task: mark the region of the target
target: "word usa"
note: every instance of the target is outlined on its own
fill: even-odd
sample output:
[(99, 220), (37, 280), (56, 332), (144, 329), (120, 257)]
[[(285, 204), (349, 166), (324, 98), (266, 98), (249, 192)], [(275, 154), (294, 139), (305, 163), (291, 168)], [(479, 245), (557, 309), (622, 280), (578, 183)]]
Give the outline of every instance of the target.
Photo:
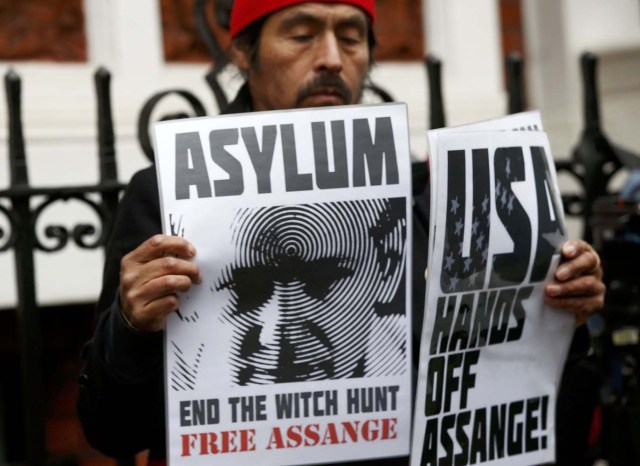
[[(492, 184), (489, 166), (490, 158), (488, 149), (472, 149), (472, 173), (465, 173), (465, 150), (448, 151), (447, 208), (440, 289), (446, 293), (466, 292), (486, 288), (500, 288), (517, 286), (524, 282), (530, 269), (529, 282), (534, 283), (544, 280), (554, 253), (565, 235), (560, 215), (561, 211), (554, 195), (555, 187), (543, 147), (530, 147), (537, 210), (528, 213), (514, 192), (513, 184), (525, 181), (525, 155), (522, 147), (502, 147), (496, 149), (493, 158), (494, 179)], [(494, 254), (489, 260), (489, 239), (492, 196), (495, 202), (496, 214), (514, 244), (513, 252)], [(464, 220), (466, 215), (467, 195), (466, 185), (472, 183), (471, 211), (470, 246), (468, 257), (463, 255)], [(532, 231), (535, 218), (537, 221), (537, 231)], [(534, 248), (534, 234), (536, 239)]]

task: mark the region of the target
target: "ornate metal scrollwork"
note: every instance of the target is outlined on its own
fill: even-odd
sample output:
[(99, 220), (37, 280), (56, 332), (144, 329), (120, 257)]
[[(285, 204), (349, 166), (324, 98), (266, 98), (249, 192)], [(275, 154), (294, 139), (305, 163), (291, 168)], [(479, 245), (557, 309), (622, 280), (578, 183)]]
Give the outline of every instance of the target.
[[(25, 404), (23, 408), (26, 458), (24, 464), (45, 464), (47, 455), (45, 432), (45, 414), (42, 353), (43, 349), (40, 320), (41, 314), (36, 298), (36, 278), (34, 258), (34, 250), (53, 252), (63, 249), (71, 240), (82, 249), (95, 249), (105, 244), (112, 227), (118, 203), (118, 194), (124, 187), (117, 179), (113, 130), (109, 91), (109, 72), (101, 68), (95, 75), (98, 104), (98, 132), (100, 179), (97, 185), (41, 188), (31, 186), (29, 182), (21, 116), (21, 80), (17, 73), (10, 71), (4, 76), (8, 114), (8, 145), (10, 184), (8, 189), (0, 190), (0, 216), (7, 219), (0, 227), (0, 252), (13, 250), (16, 271), (17, 293), (16, 311), (21, 315), (18, 320), (23, 373), (22, 388)], [(67, 227), (48, 221), (43, 229), (37, 226), (46, 222), (41, 216), (54, 202), (76, 200), (90, 208), (99, 217), (93, 222), (78, 222), (75, 226)], [(5, 233), (8, 222), (9, 235)]]
[(562, 195), (563, 203), (566, 214), (583, 219), (583, 238), (591, 243), (593, 234), (590, 222), (593, 212), (593, 206), (596, 200), (611, 193), (610, 184), (612, 178), (616, 172), (625, 167), (629, 168), (640, 164), (638, 156), (611, 143), (602, 128), (600, 117), (600, 108), (596, 69), (598, 59), (593, 53), (587, 52), (582, 55), (580, 60), (583, 89), (583, 121), (584, 127), (578, 141), (574, 147), (569, 161), (556, 162), (557, 173), (569, 174), (579, 185), (583, 189), (581, 194), (570, 194), (566, 193)]
[[(142, 149), (146, 156), (150, 161), (154, 161), (154, 153), (149, 133), (149, 129), (151, 122), (151, 115), (158, 103), (168, 95), (176, 95), (185, 100), (190, 106), (196, 116), (201, 117), (206, 115), (205, 108), (199, 99), (191, 92), (183, 89), (172, 89), (164, 91), (157, 92), (145, 102), (138, 119), (138, 139)], [(161, 120), (188, 118), (188, 114), (182, 112), (169, 115), (165, 115)]]
[[(56, 195), (48, 198), (34, 209), (32, 219), (32, 226), (34, 233), (35, 248), (41, 251), (48, 252), (54, 252), (63, 249), (68, 243), (70, 239), (79, 247), (83, 249), (95, 249), (105, 245), (108, 235), (106, 226), (109, 219), (109, 215), (103, 205), (87, 197), (83, 194), (76, 194), (74, 195)], [(44, 229), (44, 234), (47, 239), (56, 241), (54, 245), (48, 245), (39, 238), (38, 233), (37, 225), (44, 211), (50, 206), (59, 201), (66, 202), (70, 200), (75, 200), (79, 201), (90, 208), (98, 216), (99, 226), (88, 223), (80, 223), (74, 226), (71, 230), (64, 226), (55, 224), (47, 225)], [(96, 235), (97, 230), (100, 234)]]
[(580, 172), (579, 167), (574, 166), (571, 161), (556, 161), (556, 170), (558, 175), (567, 175), (574, 180), (579, 187), (581, 192), (577, 193), (575, 192), (571, 193), (567, 192), (561, 193), (562, 204), (566, 215), (573, 217), (580, 218), (585, 215), (585, 205), (584, 182), (579, 173)]
[(16, 239), (16, 227), (18, 219), (14, 211), (7, 208), (4, 205), (0, 204), (0, 212), (7, 218), (9, 225), (9, 233), (8, 238), (5, 239), (5, 232), (0, 226), (0, 252), (6, 251), (10, 249), (15, 245)]

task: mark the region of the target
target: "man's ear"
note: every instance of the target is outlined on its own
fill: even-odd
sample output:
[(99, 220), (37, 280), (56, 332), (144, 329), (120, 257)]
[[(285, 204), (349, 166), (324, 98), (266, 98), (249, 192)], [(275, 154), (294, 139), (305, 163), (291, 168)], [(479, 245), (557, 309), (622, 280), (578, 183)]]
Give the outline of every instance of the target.
[(232, 41), (230, 48), (230, 57), (233, 64), (244, 74), (248, 73), (250, 67), (251, 61), (251, 51), (249, 45), (238, 41)]

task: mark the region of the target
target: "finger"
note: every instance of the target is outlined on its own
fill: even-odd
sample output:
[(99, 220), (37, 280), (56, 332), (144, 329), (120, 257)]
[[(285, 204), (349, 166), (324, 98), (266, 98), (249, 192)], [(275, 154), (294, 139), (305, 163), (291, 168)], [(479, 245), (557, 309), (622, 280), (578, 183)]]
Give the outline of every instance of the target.
[(571, 259), (578, 255), (584, 247), (581, 240), (574, 240), (570, 241), (567, 241), (562, 244), (561, 248), (561, 252), (564, 259)]
[(143, 264), (136, 268), (137, 273), (146, 278), (145, 283), (151, 280), (167, 275), (184, 275), (190, 278), (193, 283), (201, 283), (201, 276), (198, 264), (192, 261), (170, 256), (165, 256)]
[(598, 278), (592, 275), (586, 275), (563, 282), (553, 281), (545, 286), (545, 292), (549, 297), (561, 299), (562, 298), (571, 298), (585, 296), (595, 296), (600, 294), (604, 295), (606, 287)]
[(146, 263), (138, 263), (134, 260), (128, 259), (122, 261), (120, 275), (120, 282), (123, 289), (127, 290), (140, 287), (152, 280), (156, 279), (165, 275), (184, 275), (190, 278), (193, 283), (199, 283), (202, 281), (199, 268), (195, 262), (170, 256), (165, 256)]
[(153, 301), (175, 293), (188, 290), (192, 284), (201, 282), (201, 277), (198, 265), (191, 261), (168, 256), (159, 258), (145, 264), (132, 266), (123, 262), (120, 277), (120, 303), (122, 311), (131, 323), (139, 320), (138, 314)]
[(585, 276), (565, 283), (552, 282), (546, 286), (545, 300), (545, 304), (553, 308), (565, 310), (574, 314), (579, 324), (586, 322), (590, 315), (602, 309), (604, 305), (605, 287), (603, 283), (598, 279), (592, 276)]
[(571, 297), (563, 298), (553, 298), (546, 295), (545, 300), (546, 305), (555, 309), (560, 309), (574, 314), (579, 321), (583, 323), (585, 321), (594, 313), (602, 309), (603, 303), (603, 296), (599, 295), (575, 298)]
[(122, 291), (121, 302), (125, 313), (131, 325), (140, 330), (149, 331), (153, 328), (157, 328), (158, 324), (163, 324), (165, 316), (177, 309), (179, 301), (176, 293), (188, 291), (192, 283), (190, 278), (184, 275), (164, 275), (146, 283), (145, 285)]
[(194, 246), (187, 240), (181, 237), (162, 235), (158, 234), (150, 238), (128, 254), (124, 258), (139, 263), (145, 263), (164, 256), (169, 255), (185, 258), (189, 258), (194, 257), (196, 252)]
[(135, 299), (143, 306), (147, 306), (152, 302), (166, 296), (188, 291), (192, 284), (191, 279), (184, 275), (165, 275), (148, 282), (142, 287), (133, 292)]
[(582, 241), (573, 241), (564, 244), (562, 250), (564, 261), (558, 267), (555, 274), (555, 278), (559, 281), (566, 281), (583, 275), (590, 274), (600, 278), (602, 272), (600, 266), (600, 259), (598, 254), (586, 243)]
[(150, 302), (137, 313), (132, 316), (129, 323), (135, 328), (141, 331), (148, 332), (153, 332), (162, 330), (167, 316), (178, 309), (179, 305), (179, 296), (175, 295), (167, 295)]
[(563, 258), (567, 259), (571, 259), (576, 257), (584, 252), (593, 250), (590, 244), (585, 241), (580, 239), (577, 239), (564, 242), (561, 247), (561, 251)]
[(160, 296), (188, 290), (192, 283), (197, 284), (201, 282), (201, 276), (197, 264), (187, 261), (170, 257), (165, 257), (151, 262), (139, 267), (132, 268), (121, 273), (121, 293), (123, 304), (126, 308), (134, 309), (136, 307)]

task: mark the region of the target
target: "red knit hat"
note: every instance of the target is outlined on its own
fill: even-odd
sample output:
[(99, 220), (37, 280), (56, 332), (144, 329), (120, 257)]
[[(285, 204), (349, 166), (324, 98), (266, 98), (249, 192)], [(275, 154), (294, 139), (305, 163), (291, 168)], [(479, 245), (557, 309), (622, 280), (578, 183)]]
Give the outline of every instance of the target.
[(245, 28), (255, 21), (277, 10), (294, 5), (311, 1), (315, 2), (332, 3), (346, 3), (359, 7), (365, 11), (373, 21), (375, 17), (375, 0), (235, 0), (233, 6), (230, 21), (230, 29), (231, 37), (235, 37)]

